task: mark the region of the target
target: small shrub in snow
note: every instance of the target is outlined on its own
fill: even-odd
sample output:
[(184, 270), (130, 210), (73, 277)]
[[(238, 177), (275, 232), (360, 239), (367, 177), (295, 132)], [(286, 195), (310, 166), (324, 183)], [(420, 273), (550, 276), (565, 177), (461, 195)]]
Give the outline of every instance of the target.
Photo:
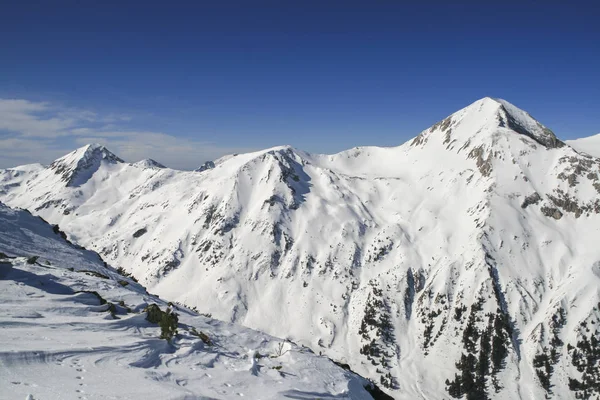
[(280, 357), (285, 354), (289, 351), (289, 349), (285, 350), (284, 349), (284, 342), (280, 342), (274, 354), (271, 355), (270, 358), (276, 358)]
[(152, 304), (148, 306), (143, 311), (147, 313), (147, 314), (146, 318), (149, 322), (158, 324), (160, 321), (162, 317), (162, 313), (163, 313), (160, 309), (157, 304)]
[(110, 279), (108, 276), (103, 274), (96, 271), (90, 270), (78, 270), (77, 272), (85, 273), (88, 275), (103, 279)]
[(170, 340), (177, 334), (178, 318), (177, 314), (168, 309), (165, 312), (161, 310), (159, 306), (155, 304), (151, 304), (143, 310), (147, 313), (146, 320), (152, 323), (157, 323), (161, 328), (161, 333), (160, 338), (163, 339)]
[[(138, 281), (131, 273), (127, 272), (124, 268), (120, 267), (119, 266), (116, 270), (116, 272), (125, 277), (129, 278), (135, 282), (137, 283)], [(124, 284), (123, 286), (125, 286)]]
[(53, 231), (56, 234), (60, 236), (65, 240), (67, 240), (67, 238), (66, 234), (62, 231), (60, 229), (58, 225), (52, 225)]
[(162, 314), (161, 322), (160, 320), (159, 325), (161, 328), (161, 338), (169, 341), (177, 334), (178, 318), (177, 314), (169, 309)]

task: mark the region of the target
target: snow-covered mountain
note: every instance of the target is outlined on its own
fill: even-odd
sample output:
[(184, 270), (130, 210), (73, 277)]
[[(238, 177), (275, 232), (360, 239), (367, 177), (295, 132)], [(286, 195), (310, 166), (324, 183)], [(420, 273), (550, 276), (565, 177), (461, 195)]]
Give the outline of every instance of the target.
[[(366, 380), (341, 368), (330, 361), (292, 343), (228, 323), (216, 321), (148, 294), (139, 284), (107, 267), (96, 253), (85, 250), (66, 241), (59, 230), (25, 211), (11, 209), (0, 203), (0, 341), (3, 345), (0, 351), (0, 398), (7, 399), (221, 399), (247, 397), (252, 399), (315, 398), (372, 399), (364, 387), (370, 384)], [(163, 311), (169, 308), (178, 314), (177, 336), (168, 341), (160, 338), (161, 328), (147, 319), (146, 308), (154, 304)]]
[[(599, 351), (596, 327), (599, 322), (600, 240), (600, 159), (574, 150), (531, 116), (504, 100), (484, 98), (449, 116), (405, 144), (394, 148), (360, 147), (333, 155), (312, 155), (287, 146), (223, 157), (209, 167), (190, 172), (151, 168), (125, 163), (101, 146), (88, 146), (62, 158), (65, 168), (26, 166), (0, 172), (0, 201), (25, 208), (61, 226), (71, 240), (99, 252), (106, 260), (130, 272), (152, 291), (223, 319), (296, 341), (341, 362), (383, 384), (396, 399), (440, 399), (449, 397), (527, 399), (600, 395)], [(75, 184), (63, 177), (76, 176)]]

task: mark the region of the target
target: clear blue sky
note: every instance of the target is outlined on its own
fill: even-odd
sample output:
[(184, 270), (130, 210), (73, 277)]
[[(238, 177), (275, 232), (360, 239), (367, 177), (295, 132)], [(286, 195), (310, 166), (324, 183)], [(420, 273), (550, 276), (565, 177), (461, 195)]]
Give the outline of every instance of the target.
[[(5, 164), (7, 145), (29, 137), (58, 152), (95, 137), (114, 144), (131, 157), (139, 155), (131, 148), (134, 140), (142, 140), (145, 132), (168, 136), (173, 146), (202, 144), (197, 163), (192, 157), (177, 167), (190, 167), (223, 152), (289, 144), (311, 152), (334, 152), (359, 145), (398, 145), (452, 112), (484, 96), (501, 97), (526, 110), (565, 139), (600, 133), (600, 7), (597, 2), (533, 1), (406, 2), (389, 0), (381, 1), (161, 1), (22, 1), (4, 2), (0, 10), (0, 99), (22, 99), (32, 110), (24, 112), (41, 122), (76, 114), (74, 120), (42, 139), (19, 133), (14, 125), (0, 129), (0, 140), (5, 138)], [(137, 134), (117, 142), (118, 132), (133, 132)], [(156, 148), (148, 153), (162, 161)], [(85, 124), (84, 112), (94, 116)], [(112, 131), (102, 139), (101, 131)]]

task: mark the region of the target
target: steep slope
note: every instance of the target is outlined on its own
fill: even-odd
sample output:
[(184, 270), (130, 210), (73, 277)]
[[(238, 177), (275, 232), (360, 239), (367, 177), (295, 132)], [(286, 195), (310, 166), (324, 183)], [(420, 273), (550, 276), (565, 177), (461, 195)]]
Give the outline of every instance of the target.
[(372, 397), (362, 387), (369, 384), (363, 379), (346, 371), (329, 361), (291, 343), (257, 332), (200, 316), (183, 307), (171, 306), (178, 314), (178, 335), (169, 341), (159, 338), (161, 328), (147, 320), (145, 308), (154, 303), (164, 310), (170, 307), (167, 303), (149, 294), (131, 279), (121, 276), (103, 265), (98, 255), (75, 246), (64, 240), (57, 229), (26, 212), (11, 209), (0, 203), (0, 340), (4, 345), (0, 353), (0, 383), (3, 398), (67, 399), (133, 398), (156, 399), (225, 399), (246, 396), (253, 399), (312, 398), (368, 399)]
[[(588, 326), (598, 319), (598, 239), (600, 203), (600, 160), (573, 150), (534, 118), (504, 100), (484, 98), (457, 112), (417, 136), (414, 140), (395, 148), (361, 147), (333, 155), (311, 155), (286, 146), (223, 158), (201, 171), (144, 170), (122, 163), (101, 166), (81, 188), (47, 186), (37, 170), (14, 178), (14, 172), (4, 170), (0, 197), (9, 203), (30, 209), (62, 227), (72, 240), (99, 251), (106, 259), (126, 268), (154, 291), (222, 318), (297, 341), (344, 363), (385, 385), (396, 398), (445, 398), (452, 396), (536, 399), (544, 396), (571, 397), (571, 389), (585, 395), (600, 378), (581, 367), (578, 354), (593, 354), (595, 331)], [(587, 361), (593, 372), (598, 359)]]

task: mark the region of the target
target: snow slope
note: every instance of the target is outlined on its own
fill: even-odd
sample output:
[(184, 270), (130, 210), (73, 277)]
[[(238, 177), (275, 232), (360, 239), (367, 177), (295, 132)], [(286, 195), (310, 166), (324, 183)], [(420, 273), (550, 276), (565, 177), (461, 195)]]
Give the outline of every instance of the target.
[[(598, 368), (594, 345), (584, 345), (595, 337), (598, 314), (600, 211), (600, 160), (572, 149), (531, 116), (504, 100), (484, 98), (449, 116), (402, 146), (390, 148), (360, 147), (332, 155), (310, 154), (285, 146), (247, 154), (226, 156), (195, 172), (140, 167), (122, 162), (101, 146), (86, 147), (64, 157), (72, 168), (5, 170), (0, 175), (0, 199), (11, 205), (24, 207), (61, 226), (73, 241), (98, 251), (106, 259), (132, 273), (152, 291), (227, 320), (293, 340), (351, 366), (357, 372), (381, 382), (396, 399), (439, 399), (464, 395), (470, 398), (537, 399), (543, 397), (600, 394), (592, 385), (599, 382)], [(88, 179), (76, 187), (65, 185), (63, 177), (74, 171)], [(582, 354), (591, 355), (584, 367), (578, 360)]]
[(565, 141), (568, 145), (579, 151), (587, 153), (595, 157), (600, 157), (600, 133), (589, 137)]
[[(252, 399), (310, 398), (371, 399), (370, 395), (362, 388), (366, 380), (346, 371), (329, 361), (291, 343), (254, 331), (201, 316), (185, 308), (174, 306), (179, 316), (179, 335), (170, 342), (159, 338), (160, 328), (146, 320), (146, 313), (141, 311), (149, 304), (156, 304), (165, 311), (167, 303), (147, 293), (140, 285), (105, 266), (97, 254), (77, 247), (67, 242), (49, 225), (25, 211), (11, 209), (0, 203), (0, 304), (0, 383), (2, 399), (76, 399), (230, 399), (244, 397)], [(210, 343), (205, 343), (195, 332), (206, 334)], [(37, 262), (30, 258), (38, 254)]]

